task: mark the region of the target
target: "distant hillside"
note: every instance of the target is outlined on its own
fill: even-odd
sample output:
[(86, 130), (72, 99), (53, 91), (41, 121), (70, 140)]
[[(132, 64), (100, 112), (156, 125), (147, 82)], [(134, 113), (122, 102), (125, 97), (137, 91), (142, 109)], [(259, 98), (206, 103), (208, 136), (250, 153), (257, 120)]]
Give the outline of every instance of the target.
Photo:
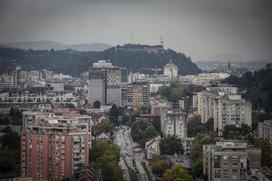
[[(0, 58), (1, 62), (0, 67), (0, 72), (7, 70), (7, 63), (11, 66), (19, 65), (26, 69), (44, 69), (44, 68), (58, 72), (61, 72), (66, 74), (77, 75), (89, 69), (93, 62), (96, 62), (101, 59), (111, 60), (114, 65), (125, 67), (130, 71), (139, 71), (157, 67), (162, 69), (165, 64), (171, 60), (178, 66), (179, 72), (183, 75), (192, 74), (196, 74), (201, 72), (199, 68), (195, 64), (191, 62), (190, 58), (181, 53), (178, 53), (170, 49), (165, 50), (161, 47), (155, 46), (137, 45), (134, 50), (131, 46), (124, 45), (126, 46), (119, 46), (111, 48), (101, 52), (89, 51), (84, 52), (72, 50), (26, 50), (4, 47), (0, 48)], [(17, 61), (10, 61), (15, 60)]]
[(58, 42), (54, 41), (27, 41), (25, 42), (20, 42), (6, 43), (2, 43), (2, 44), (10, 47), (23, 49), (28, 50), (28, 49), (37, 50), (51, 50), (49, 49), (60, 50), (71, 49), (81, 51), (103, 51), (111, 47), (110, 45), (103, 43), (99, 43), (81, 44), (75, 44), (71, 45)]
[(199, 58), (194, 60), (197, 62), (229, 62), (227, 61), (235, 62), (239, 62), (246, 61), (246, 59), (241, 56), (237, 54), (231, 53), (225, 53), (223, 54), (214, 54), (206, 58)]
[[(257, 60), (251, 60), (245, 61), (247, 60), (241, 61), (230, 61), (230, 66), (233, 71), (242, 72), (250, 71), (254, 71), (262, 69), (265, 65), (271, 62), (272, 62), (272, 60), (265, 60), (259, 59)], [(226, 71), (228, 66), (228, 61), (225, 62), (221, 61), (208, 61), (204, 62), (195, 62), (201, 70), (209, 72), (210, 71)]]
[(245, 98), (250, 101), (255, 109), (263, 109), (267, 111), (268, 112), (272, 112), (272, 63), (268, 64), (262, 69), (253, 73), (252, 72), (248, 72), (244, 73), (242, 77), (238, 77), (232, 76), (224, 80), (223, 82), (226, 83), (232, 84), (237, 86), (243, 90), (245, 89), (246, 91)]

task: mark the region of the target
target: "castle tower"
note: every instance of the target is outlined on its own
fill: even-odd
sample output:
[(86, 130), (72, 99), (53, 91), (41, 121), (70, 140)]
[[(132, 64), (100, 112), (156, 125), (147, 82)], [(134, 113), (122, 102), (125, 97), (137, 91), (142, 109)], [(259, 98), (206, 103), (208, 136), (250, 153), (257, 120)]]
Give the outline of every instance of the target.
[(160, 38), (160, 43), (162, 47), (163, 49), (164, 47), (164, 37), (162, 35)]

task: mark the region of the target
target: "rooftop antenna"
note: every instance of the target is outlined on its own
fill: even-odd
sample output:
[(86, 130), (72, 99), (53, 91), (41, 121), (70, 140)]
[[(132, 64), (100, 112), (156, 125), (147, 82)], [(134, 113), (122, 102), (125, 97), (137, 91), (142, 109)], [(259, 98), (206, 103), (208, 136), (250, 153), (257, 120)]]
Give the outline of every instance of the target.
[(162, 35), (160, 38), (160, 43), (162, 47), (163, 49), (164, 47), (164, 37)]
[(132, 33), (131, 38), (131, 43), (133, 46), (134, 42), (134, 33)]

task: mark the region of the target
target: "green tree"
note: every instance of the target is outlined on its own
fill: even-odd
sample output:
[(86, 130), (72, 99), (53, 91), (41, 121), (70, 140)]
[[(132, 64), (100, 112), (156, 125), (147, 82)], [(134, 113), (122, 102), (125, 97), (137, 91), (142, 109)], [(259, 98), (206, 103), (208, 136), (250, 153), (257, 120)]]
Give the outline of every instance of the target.
[(188, 118), (187, 122), (188, 134), (189, 137), (193, 137), (197, 135), (199, 133), (207, 133), (211, 131), (213, 131), (214, 123), (213, 118), (211, 118), (205, 123), (203, 123), (202, 124), (200, 115), (194, 115), (189, 118)]
[(101, 105), (101, 102), (97, 100), (97, 102), (96, 100), (93, 104), (94, 108), (99, 109), (100, 109)]
[(184, 152), (183, 145), (182, 147), (181, 139), (180, 139), (175, 136), (168, 136), (164, 138), (163, 138), (160, 143), (161, 150), (163, 154), (183, 154)]
[(7, 133), (0, 137), (0, 142), (2, 146), (2, 149), (15, 150), (20, 149), (20, 138), (17, 133), (11, 132), (9, 133)]
[(201, 122), (201, 118), (200, 115), (193, 115), (192, 117), (188, 118), (187, 122), (188, 134), (189, 137), (193, 137), (198, 133), (202, 132), (203, 133), (207, 131), (205, 127)]
[(112, 123), (109, 119), (106, 119), (104, 120), (99, 124), (96, 126), (96, 133), (97, 135), (103, 133), (110, 133), (112, 132), (114, 127)]
[(113, 104), (110, 110), (109, 115), (110, 119), (113, 123), (114, 125), (118, 125), (118, 121), (119, 111), (116, 105), (114, 104)]
[(214, 120), (215, 119), (212, 118), (208, 119), (208, 120), (204, 125), (207, 131), (210, 132), (208, 131), (213, 131), (214, 129)]
[(216, 134), (213, 132), (209, 132), (211, 133), (201, 133), (197, 134), (194, 140), (190, 150), (190, 156), (192, 163), (192, 175), (194, 178), (199, 177), (204, 177), (202, 174), (202, 165), (200, 161), (201, 159), (202, 161), (203, 153), (203, 145), (206, 144), (211, 144), (216, 142), (217, 141)]
[(131, 125), (131, 133), (132, 137), (135, 142), (138, 142), (141, 147), (144, 147), (145, 143), (145, 142), (154, 137), (159, 133), (155, 129), (152, 124), (147, 123), (141, 120), (136, 120), (138, 121), (134, 121)]
[(252, 128), (253, 130), (257, 130), (258, 126), (258, 122), (263, 122), (265, 120), (269, 120), (271, 117), (270, 113), (264, 112), (259, 112), (253, 111), (252, 114)]
[[(238, 77), (232, 76), (224, 80), (223, 82), (229, 83), (237, 86), (241, 89), (246, 91), (244, 97), (252, 103), (253, 107), (253, 109), (258, 110), (264, 110), (268, 113), (272, 113), (272, 63), (268, 63), (263, 69), (253, 72), (255, 73), (249, 72), (247, 72), (242, 75), (242, 77)], [(256, 125), (253, 121), (253, 128), (256, 128)]]
[[(69, 49), (67, 50), (56, 50), (52, 51), (48, 50), (24, 50), (5, 47), (0, 47), (0, 54), (3, 60), (1, 63), (0, 70), (2, 72), (12, 71), (14, 66), (19, 65), (25, 68), (30, 67), (34, 69), (46, 69), (66, 74), (78, 76), (81, 72), (88, 71), (90, 65), (100, 59), (110, 59), (114, 65), (125, 67), (129, 70), (138, 71), (144, 67), (149, 67), (149, 68), (157, 66), (162, 68), (171, 58), (178, 67), (182, 75), (197, 74), (201, 72), (201, 71), (196, 64), (192, 63), (191, 59), (182, 53), (169, 49), (161, 51), (157, 53), (149, 53), (145, 51), (130, 51), (131, 49), (136, 48), (135, 45), (124, 45), (110, 48), (101, 52), (91, 51), (78, 51)], [(139, 45), (138, 47), (143, 49), (147, 46)], [(16, 62), (8, 61), (9, 60), (16, 60)]]
[(120, 151), (117, 145), (107, 141), (93, 141), (92, 144), (92, 148), (90, 151), (90, 162), (92, 167), (102, 169), (103, 177), (105, 181), (122, 181), (123, 179), (122, 171), (119, 165), (120, 155)]
[(0, 152), (0, 174), (2, 173), (11, 175), (15, 176), (19, 176), (19, 171), (17, 168), (19, 167), (20, 161), (20, 138), (17, 133), (11, 132), (7, 132), (7, 133), (0, 137), (0, 143), (1, 147)]
[(179, 165), (175, 165), (170, 169), (166, 170), (166, 171), (163, 177), (163, 181), (192, 181), (192, 177), (189, 175), (188, 171), (183, 168), (183, 167)]
[(15, 151), (16, 150), (12, 150), (4, 149), (6, 150), (1, 150), (0, 153), (0, 173), (5, 173), (3, 174), (15, 172), (16, 166), (16, 165), (20, 164), (17, 162), (19, 162), (18, 155), (20, 155), (20, 153)]
[(10, 121), (9, 121), (8, 117), (4, 117), (6, 118), (1, 118), (0, 120), (0, 124), (3, 125), (8, 125)]
[(147, 139), (148, 139), (153, 137), (157, 135), (158, 134), (156, 130), (153, 126), (149, 126), (144, 130), (143, 137)]
[(156, 155), (158, 156), (153, 156), (150, 160), (150, 165), (152, 169), (152, 171), (156, 176), (160, 177), (164, 174), (165, 170), (169, 167), (169, 163), (166, 157), (162, 155)]
[(11, 124), (17, 125), (21, 125), (22, 123), (22, 112), (20, 110), (13, 108), (11, 108), (9, 114), (9, 116), (11, 120)]
[(137, 116), (133, 111), (129, 111), (131, 112), (127, 112), (123, 114), (122, 119), (122, 124), (127, 125), (131, 127), (132, 125), (136, 120)]
[(248, 137), (251, 131), (251, 128), (247, 125), (243, 124), (242, 123), (241, 128), (237, 127), (234, 125), (226, 125), (224, 128), (223, 133), (223, 137), (226, 139), (244, 139)]
[(197, 160), (199, 161), (194, 162), (194, 164), (192, 166), (192, 174), (194, 178), (200, 178), (204, 177), (203, 174), (203, 167), (202, 169), (203, 165), (203, 160), (201, 159)]
[(163, 86), (159, 87), (158, 91), (156, 92), (166, 98), (168, 101), (173, 102), (177, 102), (180, 98), (184, 96), (184, 94), (186, 87), (179, 84), (172, 84), (169, 86)]
[(268, 167), (272, 167), (272, 161), (271, 154), (272, 150), (271, 149), (271, 145), (269, 144), (269, 140), (261, 139), (254, 139), (254, 146), (261, 149), (261, 156), (262, 166), (265, 167), (265, 166)]
[(128, 125), (130, 118), (131, 117), (127, 114), (123, 114), (122, 117), (122, 124), (124, 125)]

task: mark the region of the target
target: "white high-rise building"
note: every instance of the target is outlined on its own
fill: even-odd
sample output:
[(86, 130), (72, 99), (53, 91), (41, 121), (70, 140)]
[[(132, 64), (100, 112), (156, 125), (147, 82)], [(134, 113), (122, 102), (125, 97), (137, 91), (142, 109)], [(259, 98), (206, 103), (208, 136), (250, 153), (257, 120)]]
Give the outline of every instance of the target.
[(108, 104), (115, 104), (120, 107), (121, 101), (121, 71), (119, 67), (111, 65), (113, 64), (104, 60), (100, 60), (96, 63), (93, 63), (93, 67), (90, 69), (89, 76), (89, 83), (88, 100), (90, 104), (92, 104), (96, 101), (101, 101), (99, 102), (103, 105)]
[(166, 76), (170, 78), (177, 78), (178, 76), (178, 68), (170, 59), (170, 63), (167, 63), (164, 67), (164, 76)]
[(213, 99), (215, 96), (215, 94), (211, 92), (205, 90), (197, 93), (197, 112), (201, 117), (201, 121), (202, 123), (206, 123), (208, 120), (209, 119), (213, 117), (213, 107), (214, 109), (213, 103)]
[(164, 136), (176, 136), (181, 139), (187, 137), (187, 131), (186, 118), (186, 114), (183, 112), (172, 110), (168, 110), (170, 111), (163, 112), (161, 115), (161, 131)]

